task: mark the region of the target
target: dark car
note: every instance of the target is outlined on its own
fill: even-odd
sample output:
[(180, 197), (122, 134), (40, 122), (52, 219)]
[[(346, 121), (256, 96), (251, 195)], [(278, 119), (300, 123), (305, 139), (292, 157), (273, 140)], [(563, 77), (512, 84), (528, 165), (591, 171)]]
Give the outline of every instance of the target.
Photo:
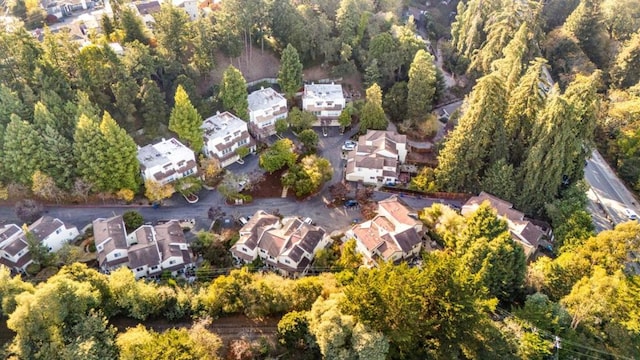
[(347, 200), (344, 205), (345, 207), (349, 208), (358, 206), (358, 202), (356, 200), (350, 199), (352, 200)]

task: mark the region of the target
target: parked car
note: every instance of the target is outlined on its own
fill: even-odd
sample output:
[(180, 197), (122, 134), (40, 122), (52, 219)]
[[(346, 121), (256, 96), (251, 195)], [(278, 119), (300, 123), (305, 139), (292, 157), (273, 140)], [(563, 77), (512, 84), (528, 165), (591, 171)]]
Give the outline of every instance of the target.
[(345, 202), (344, 206), (347, 208), (356, 207), (358, 206), (358, 202), (355, 200), (351, 199), (346, 201)]
[(347, 140), (342, 147), (342, 150), (345, 151), (350, 151), (355, 149), (357, 145), (357, 143), (356, 142), (351, 140)]
[(308, 225), (313, 225), (313, 221), (310, 217), (306, 217), (303, 221), (305, 223), (310, 224)]
[(628, 208), (625, 208), (624, 211), (625, 215), (627, 216), (629, 220), (638, 220), (638, 215), (632, 210)]

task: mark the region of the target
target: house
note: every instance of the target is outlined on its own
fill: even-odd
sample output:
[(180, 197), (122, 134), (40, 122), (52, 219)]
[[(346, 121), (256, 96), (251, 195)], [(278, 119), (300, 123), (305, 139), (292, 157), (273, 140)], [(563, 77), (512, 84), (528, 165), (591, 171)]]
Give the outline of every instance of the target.
[(136, 278), (160, 276), (164, 271), (169, 271), (174, 276), (182, 273), (186, 270), (195, 266), (195, 261), (187, 243), (180, 222), (173, 220), (155, 226), (143, 225), (131, 233), (127, 235), (122, 216), (117, 216), (107, 219), (97, 219), (93, 222), (96, 247), (98, 254), (99, 267), (106, 272), (111, 271), (122, 266), (126, 266), (132, 270)]
[(8, 224), (0, 228), (0, 264), (5, 266), (18, 273), (25, 273), (27, 267), (32, 261), (30, 254), (28, 254), (28, 244), (23, 230), (17, 224)]
[(262, 88), (259, 90), (255, 91), (248, 95), (249, 112), (250, 122), (250, 131), (258, 140), (275, 134), (275, 124), (278, 119), (285, 119), (288, 115), (287, 100), (281, 95), (271, 88)]
[(217, 159), (220, 163), (220, 167), (225, 167), (241, 159), (235, 150), (243, 146), (248, 148), (250, 152), (255, 152), (256, 148), (255, 142), (249, 133), (247, 123), (229, 112), (217, 112), (216, 115), (210, 117), (203, 121), (202, 127), (204, 135), (204, 142), (203, 153), (208, 157)]
[(314, 126), (339, 126), (338, 118), (342, 111), (346, 107), (346, 102), (343, 91), (342, 86), (339, 84), (330, 83), (332, 84), (309, 84), (305, 85), (302, 97), (302, 109), (312, 113), (316, 116), (317, 120)]
[(126, 266), (128, 262), (128, 249), (129, 245), (127, 241), (126, 230), (122, 216), (115, 216), (108, 219), (100, 218), (93, 221), (94, 242), (96, 247), (98, 261), (100, 268), (104, 271), (110, 271), (122, 266)]
[(196, 20), (200, 14), (199, 8), (197, 0), (172, 0), (173, 6), (183, 9), (187, 13), (189, 17), (192, 21)]
[[(14, 224), (8, 224), (0, 229), (0, 263), (19, 273), (24, 273), (28, 265), (33, 262), (28, 247), (27, 237), (22, 228)], [(61, 249), (63, 245), (73, 240), (79, 236), (78, 229), (74, 226), (69, 225), (56, 218), (48, 216), (44, 216), (28, 227), (28, 231), (50, 251), (55, 252)]]
[(355, 149), (348, 153), (345, 177), (347, 181), (361, 181), (365, 184), (377, 185), (390, 183), (394, 184), (398, 181), (399, 173), (399, 165), (405, 162), (407, 154), (407, 144), (406, 135), (401, 135), (391, 131), (368, 130), (368, 132), (360, 137)]
[(356, 240), (356, 250), (363, 255), (364, 264), (374, 265), (379, 261), (391, 261), (395, 262), (405, 260), (417, 256), (422, 248), (424, 233), (423, 223), (417, 219), (416, 212), (400, 201), (395, 195), (378, 203), (378, 213), (374, 218), (354, 226), (344, 234), (346, 240), (352, 239)]
[(136, 5), (131, 4), (135, 9), (140, 16), (148, 15), (152, 15), (160, 11), (161, 10), (161, 6), (159, 1), (148, 1), (150, 2), (138, 3), (134, 4)]
[(150, 144), (138, 149), (137, 158), (140, 164), (141, 175), (144, 181), (149, 180), (155, 181), (163, 185), (193, 174), (197, 173), (197, 167), (195, 155), (193, 151), (174, 138), (166, 140), (163, 138), (161, 142), (154, 144)]
[(249, 263), (259, 258), (270, 267), (276, 269), (282, 274), (288, 276), (295, 276), (308, 270), (316, 252), (327, 246), (330, 240), (324, 229), (302, 221), (297, 217), (286, 217), (281, 220), (276, 216), (267, 213), (260, 209), (240, 230), (240, 239), (231, 247), (231, 253), (236, 260), (245, 263)]
[(535, 253), (539, 246), (550, 246), (550, 242), (553, 242), (553, 235), (551, 229), (540, 226), (525, 218), (525, 214), (513, 208), (513, 204), (485, 192), (481, 192), (479, 195), (471, 198), (462, 206), (461, 213), (466, 216), (476, 211), (481, 204), (486, 201), (490, 206), (496, 210), (497, 216), (507, 222), (510, 234), (513, 240), (523, 246), (526, 256), (528, 260)]
[(44, 216), (29, 226), (29, 232), (34, 235), (51, 252), (56, 252), (61, 249), (63, 245), (76, 238), (80, 235), (77, 227), (66, 224), (59, 219), (48, 216)]

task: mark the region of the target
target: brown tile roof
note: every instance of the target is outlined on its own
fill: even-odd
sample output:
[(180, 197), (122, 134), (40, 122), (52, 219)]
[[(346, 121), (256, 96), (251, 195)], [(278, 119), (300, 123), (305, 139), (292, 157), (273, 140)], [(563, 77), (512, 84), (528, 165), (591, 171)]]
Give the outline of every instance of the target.
[(25, 235), (21, 235), (14, 240), (7, 244), (3, 249), (5, 252), (12, 256), (16, 255), (21, 251), (29, 247), (28, 246), (28, 245), (24, 236)]
[(0, 229), (0, 242), (1, 242), (11, 237), (17, 233), (21, 232), (22, 230), (20, 227), (14, 224), (8, 224), (1, 228)]
[(394, 237), (396, 242), (399, 246), (402, 251), (406, 253), (412, 250), (414, 246), (415, 246), (421, 243), (421, 238), (413, 227), (399, 233), (395, 233), (393, 237)]
[(146, 243), (148, 244), (134, 245), (129, 249), (128, 254), (129, 258), (128, 260), (130, 269), (135, 269), (146, 265), (150, 267), (156, 265), (160, 264), (160, 258), (157, 247), (155, 243)]
[(413, 226), (420, 223), (420, 221), (413, 218), (408, 214), (415, 213), (415, 211), (403, 203), (398, 197), (394, 195), (388, 198), (378, 202), (378, 206), (382, 208), (399, 223)]
[(280, 255), (284, 246), (286, 242), (286, 239), (277, 235), (269, 231), (265, 231), (259, 241), (259, 248), (266, 250), (269, 255), (276, 258)]
[(31, 225), (29, 227), (29, 232), (33, 234), (41, 241), (45, 239), (61, 227), (66, 227), (64, 223), (59, 219), (48, 216), (43, 216)]
[(180, 225), (177, 221), (173, 220), (166, 223), (154, 226), (156, 233), (156, 240), (158, 248), (160, 252), (162, 261), (163, 261), (171, 257), (178, 257), (182, 256), (182, 251), (179, 246), (179, 244), (186, 244), (186, 240), (184, 236), (184, 233)]
[[(116, 216), (106, 219), (97, 219), (93, 221), (94, 239), (96, 246), (103, 244), (103, 250), (98, 252), (98, 260), (101, 266), (106, 260), (106, 255), (117, 249), (127, 249), (126, 232), (122, 216)], [(114, 262), (119, 264), (123, 262), (119, 260)]]
[(142, 245), (144, 245), (149, 244), (154, 242), (154, 234), (153, 227), (149, 225), (143, 225), (134, 231), (133, 235), (135, 236), (137, 244)]

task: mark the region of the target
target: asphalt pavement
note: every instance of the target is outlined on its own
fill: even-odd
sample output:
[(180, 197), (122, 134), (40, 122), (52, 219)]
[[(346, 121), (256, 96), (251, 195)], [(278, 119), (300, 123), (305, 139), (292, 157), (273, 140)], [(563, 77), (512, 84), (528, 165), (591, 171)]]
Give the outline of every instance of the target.
[[(586, 181), (591, 186), (591, 191), (588, 195), (590, 199), (589, 209), (594, 220), (597, 230), (601, 231), (610, 228), (616, 224), (629, 221), (628, 217), (624, 214), (624, 209), (630, 209), (640, 214), (640, 210), (637, 201), (631, 191), (629, 191), (613, 170), (606, 162), (598, 151), (594, 150), (591, 157), (587, 160), (587, 164), (584, 172)], [(608, 226), (601, 218), (603, 214), (607, 218), (611, 220)]]

